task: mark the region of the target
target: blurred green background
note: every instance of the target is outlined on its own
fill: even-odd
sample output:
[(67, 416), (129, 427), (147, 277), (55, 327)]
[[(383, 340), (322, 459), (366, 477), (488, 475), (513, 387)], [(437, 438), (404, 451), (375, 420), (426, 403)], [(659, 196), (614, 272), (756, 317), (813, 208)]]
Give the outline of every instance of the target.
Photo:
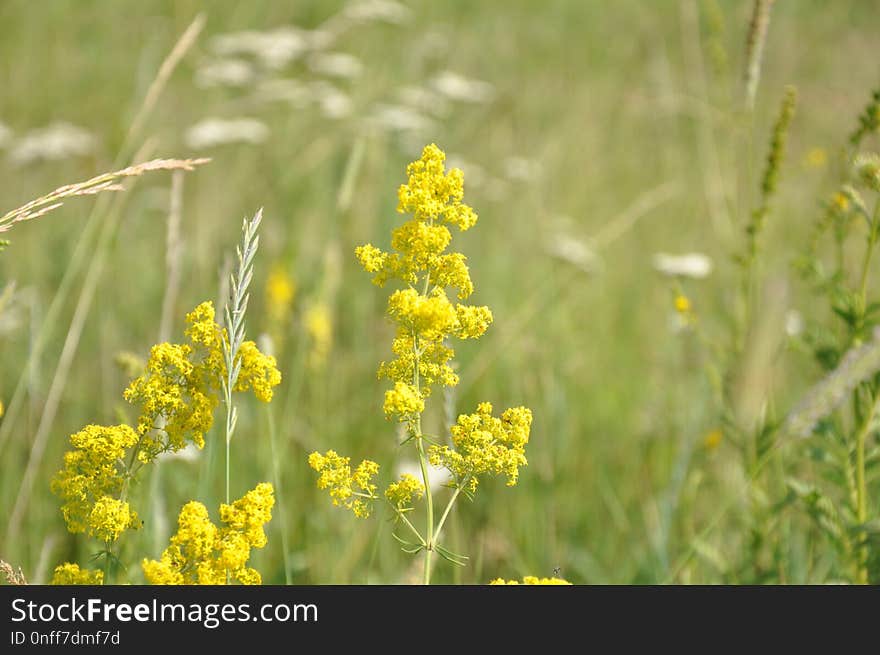
[[(683, 281), (703, 331), (723, 340), (730, 322), (745, 222), (757, 199), (761, 161), (786, 83), (800, 92), (777, 204), (765, 233), (767, 273), (784, 291), (778, 313), (814, 311), (791, 262), (805, 246), (822, 197), (834, 190), (834, 158), (877, 82), (877, 6), (857, 0), (780, 2), (774, 5), (754, 115), (744, 111), (742, 74), (751, 2), (517, 0), (384, 3), (123, 1), (0, 2), (0, 202), (6, 211), (54, 188), (113, 168), (157, 68), (197, 13), (204, 10), (207, 25), (170, 79), (133, 150), (148, 142), (150, 157), (210, 156), (213, 162), (184, 177), (180, 292), (171, 339), (182, 339), (183, 315), (202, 300), (218, 298), (220, 273), (238, 241), (241, 218), (266, 208), (248, 323), (249, 338), (269, 337), (285, 379), (270, 406), (246, 401), (233, 448), (233, 495), (280, 475), (283, 495), (269, 529), (269, 545), (251, 560), (268, 583), (293, 583), (395, 583), (416, 581), (420, 563), (398, 550), (385, 509), (363, 522), (331, 506), (305, 462), (311, 449), (328, 449), (381, 462), (386, 483), (410, 455), (381, 411), (385, 382), (376, 379), (376, 366), (389, 356), (393, 328), (382, 316), (388, 291), (373, 287), (352, 256), (360, 243), (387, 245), (406, 164), (434, 141), (465, 174), (466, 200), (481, 216), (476, 228), (454, 238), (453, 247), (468, 255), (478, 303), (491, 306), (496, 322), (483, 339), (455, 346), (461, 383), (453, 394), (432, 396), (426, 421), (434, 432), (484, 399), (500, 408), (523, 403), (535, 412), (527, 466), (514, 489), (492, 479), (454, 512), (448, 546), (472, 558), (463, 570), (438, 562), (437, 581), (481, 583), (495, 577), (560, 574), (577, 583), (721, 582), (748, 538), (739, 519), (746, 504), (738, 449), (724, 437), (706, 439), (719, 425), (718, 407), (706, 374), (706, 354), (694, 330), (678, 328), (672, 302), (676, 282), (654, 270), (654, 254), (702, 252), (715, 263), (708, 278)], [(40, 582), (63, 560), (87, 562), (95, 543), (67, 534), (50, 484), (71, 434), (86, 424), (136, 419), (121, 397), (128, 376), (113, 362), (125, 350), (143, 357), (157, 340), (165, 282), (169, 173), (141, 177), (122, 197), (73, 199), (49, 216), (15, 227), (0, 261), (0, 275), (7, 286), (0, 326), (0, 401), (7, 405), (21, 379), (26, 390), (23, 407), (0, 441), (0, 555)], [(221, 438), (216, 427), (198, 458), (169, 460), (141, 481), (133, 500), (147, 525), (127, 539), (123, 560), (159, 557), (181, 504), (195, 497), (214, 509), (223, 497)], [(100, 221), (117, 220), (32, 487), (21, 482), (102, 223), (87, 222), (97, 204)], [(817, 372), (807, 356), (789, 347), (773, 367), (782, 412)], [(811, 583), (830, 574), (806, 537), (791, 544), (788, 581)], [(72, 276), (55, 321), (45, 322), (49, 306), (67, 272)], [(41, 328), (49, 335), (45, 350), (33, 358), (33, 344)], [(26, 510), (13, 533), (7, 528), (16, 502)], [(89, 255), (71, 271), (78, 243)], [(287, 284), (296, 289), (289, 308), (283, 304)], [(267, 433), (275, 429), (278, 453), (272, 454)]]

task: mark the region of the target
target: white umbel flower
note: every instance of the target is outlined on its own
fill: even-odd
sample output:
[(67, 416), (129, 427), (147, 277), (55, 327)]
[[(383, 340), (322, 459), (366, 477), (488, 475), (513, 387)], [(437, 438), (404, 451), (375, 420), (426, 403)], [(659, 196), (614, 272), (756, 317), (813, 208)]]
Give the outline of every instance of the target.
[(687, 277), (695, 279), (702, 279), (707, 277), (711, 272), (713, 268), (712, 260), (706, 255), (699, 253), (690, 253), (679, 255), (675, 255), (664, 253), (656, 253), (653, 258), (654, 268), (660, 273), (673, 277)]

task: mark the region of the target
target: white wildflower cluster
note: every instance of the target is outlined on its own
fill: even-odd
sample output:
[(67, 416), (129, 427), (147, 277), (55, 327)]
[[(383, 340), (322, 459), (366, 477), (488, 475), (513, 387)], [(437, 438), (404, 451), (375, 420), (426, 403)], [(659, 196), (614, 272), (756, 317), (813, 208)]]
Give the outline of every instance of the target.
[(58, 122), (32, 130), (15, 139), (10, 130), (0, 125), (0, 145), (7, 144), (9, 148), (8, 158), (13, 165), (21, 166), (41, 161), (54, 161), (90, 155), (96, 150), (98, 140), (92, 133), (85, 129), (66, 122)]

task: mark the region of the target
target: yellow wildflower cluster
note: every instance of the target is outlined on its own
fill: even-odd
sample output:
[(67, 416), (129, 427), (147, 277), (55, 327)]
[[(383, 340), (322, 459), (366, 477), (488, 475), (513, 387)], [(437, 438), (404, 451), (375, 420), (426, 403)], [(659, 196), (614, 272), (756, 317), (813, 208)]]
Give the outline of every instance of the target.
[(409, 419), (412, 415), (421, 413), (425, 409), (425, 404), (423, 399), (416, 388), (410, 384), (401, 381), (397, 381), (394, 388), (385, 392), (384, 411), (387, 416), (397, 415), (401, 421)]
[(318, 489), (328, 489), (334, 506), (341, 506), (351, 510), (356, 517), (367, 518), (371, 512), (371, 505), (367, 502), (375, 498), (376, 485), (371, 480), (378, 474), (379, 466), (375, 461), (363, 460), (352, 474), (350, 458), (341, 456), (331, 449), (323, 455), (314, 451), (309, 457), (309, 465), (320, 474), (317, 483)]
[(76, 563), (65, 563), (55, 568), (50, 585), (99, 585), (103, 584), (104, 575), (102, 571), (98, 570), (81, 569)]
[[(212, 302), (204, 302), (186, 316), (188, 344), (158, 344), (152, 348), (144, 373), (133, 381), (125, 391), (124, 398), (141, 409), (137, 430), (142, 440), (138, 456), (142, 462), (148, 462), (164, 451), (177, 452), (191, 442), (200, 448), (204, 446), (204, 435), (213, 424), (213, 413), (220, 401), (221, 381), (226, 375), (223, 348), (226, 333), (214, 320), (215, 313)], [(266, 403), (271, 400), (273, 387), (280, 383), (281, 376), (274, 357), (262, 354), (253, 341), (244, 341), (239, 350), (241, 369), (234, 391), (253, 390), (255, 396)]]
[(385, 494), (386, 498), (399, 509), (403, 509), (410, 506), (413, 498), (421, 498), (425, 492), (424, 484), (419, 480), (410, 474), (401, 474), (400, 481), (391, 483), (386, 489)]
[[(397, 515), (419, 539), (411, 543), (398, 538), (407, 553), (425, 552), (425, 583), (430, 583), (432, 553), (460, 565), (467, 559), (442, 547), (437, 540), (456, 498), (477, 488), (479, 475), (487, 473), (506, 474), (508, 485), (515, 485), (520, 468), (528, 463), (524, 453), (532, 420), (531, 412), (523, 407), (509, 409), (496, 419), (489, 403), (480, 404), (475, 415), (462, 415), (451, 429), (453, 445), (433, 445), (425, 451), (427, 437), (422, 431), (422, 415), (434, 384), (453, 388), (460, 380), (450, 364), (454, 354), (448, 340), (480, 338), (494, 321), (489, 307), (461, 303), (475, 291), (464, 254), (447, 251), (452, 240), (451, 225), (463, 232), (476, 224), (478, 215), (463, 201), (463, 172), (457, 169), (445, 170), (445, 154), (433, 143), (424, 148), (420, 159), (407, 166), (408, 181), (398, 189), (398, 212), (412, 215), (391, 231), (390, 250), (386, 252), (370, 243), (357, 247), (354, 254), (379, 287), (393, 280), (401, 285), (389, 295), (386, 314), (398, 327), (391, 349), (395, 359), (380, 363), (377, 376), (390, 380), (393, 386), (385, 392), (383, 408), (386, 417), (405, 424), (408, 440), (416, 446), (424, 481), (406, 473), (388, 485), (383, 495)], [(325, 454), (311, 453), (308, 463), (320, 474), (316, 486), (329, 491), (333, 504), (351, 509), (357, 516), (368, 516), (371, 502), (376, 498), (372, 476), (378, 472), (378, 465), (366, 459), (353, 473), (348, 459), (331, 450)], [(434, 498), (427, 479), (427, 461), (436, 466), (444, 466), (453, 474), (455, 491), (435, 527), (434, 522)], [(423, 535), (404, 515), (422, 497), (426, 498), (428, 527)]]
[(706, 450), (711, 451), (716, 450), (721, 444), (723, 440), (723, 433), (721, 429), (715, 428), (708, 432), (703, 439), (703, 446)]
[[(73, 449), (64, 454), (64, 468), (53, 478), (52, 489), (63, 501), (62, 512), (69, 531), (73, 533), (86, 533), (106, 543), (115, 542), (125, 530), (141, 527), (139, 517), (126, 500), (128, 488), (137, 469), (165, 451), (177, 452), (191, 442), (201, 448), (204, 444), (204, 433), (212, 426), (214, 410), (219, 403), (222, 380), (226, 375), (223, 344), (226, 334), (214, 320), (214, 310), (211, 302), (204, 302), (188, 315), (186, 335), (191, 343), (181, 345), (165, 343), (154, 346), (141, 374), (125, 391), (125, 398), (141, 408), (136, 429), (126, 425), (107, 426), (89, 425), (69, 438)], [(245, 341), (239, 351), (240, 372), (234, 391), (253, 391), (257, 398), (266, 402), (272, 399), (272, 388), (281, 382), (274, 357), (262, 354), (252, 341)]]
[(432, 465), (446, 467), (457, 479), (459, 484), (466, 485), (473, 491), (477, 488), (479, 475), (486, 473), (507, 475), (507, 486), (516, 485), (520, 466), (526, 465), (525, 446), (528, 442), (532, 418), (531, 411), (524, 407), (511, 408), (504, 411), (500, 419), (492, 416), (493, 408), (489, 402), (479, 403), (476, 414), (460, 415), (456, 424), (451, 429), (453, 447), (433, 445), (429, 449), (428, 456)]
[(178, 529), (159, 560), (143, 559), (142, 568), (147, 581), (152, 584), (178, 585), (183, 584), (226, 584), (228, 574), (230, 579), (246, 585), (261, 584), (260, 573), (247, 565), (252, 548), (261, 548), (268, 543), (263, 527), (271, 518), (271, 511), (274, 504), (274, 492), (271, 483), (261, 483), (231, 505), (221, 504), (220, 517), (223, 527), (218, 527), (211, 521), (207, 508), (201, 503), (192, 500), (182, 508), (178, 518)]
[(848, 195), (842, 191), (838, 191), (833, 194), (831, 202), (832, 209), (844, 215), (850, 208), (850, 201)]
[(73, 533), (87, 532), (103, 541), (115, 541), (125, 529), (139, 527), (137, 516), (127, 503), (116, 499), (122, 491), (126, 481), (122, 463), (127, 451), (137, 443), (139, 435), (128, 425), (106, 426), (90, 425), (69, 437), (73, 449), (64, 454), (64, 468), (57, 473), (51, 484), (52, 491), (64, 501), (61, 509), (69, 531)]
[(681, 315), (686, 315), (690, 313), (692, 306), (690, 301), (687, 297), (682, 294), (677, 294), (674, 299), (674, 307), (676, 312)]
[(395, 388), (386, 395), (385, 414), (404, 420), (423, 410), (412, 396), (428, 397), (435, 382), (449, 387), (457, 384), (458, 378), (448, 363), (455, 353), (443, 343), (449, 336), (464, 339), (481, 337), (493, 320), (489, 307), (464, 305), (452, 302), (447, 295), (447, 288), (456, 288), (459, 301), (468, 298), (474, 290), (464, 254), (445, 252), (453, 237), (447, 225), (454, 225), (464, 232), (477, 222), (477, 214), (463, 202), (463, 174), (458, 168), (445, 172), (445, 155), (435, 144), (424, 147), (421, 158), (407, 166), (408, 183), (400, 186), (398, 212), (412, 213), (413, 217), (392, 231), (391, 245), (394, 252), (385, 252), (370, 244), (357, 247), (356, 255), (365, 270), (374, 274), (373, 282), (381, 287), (390, 280), (402, 281), (406, 287), (391, 294), (388, 303), (388, 314), (398, 326), (397, 335), (391, 348), (397, 359), (380, 365), (379, 375), (395, 382)]
[(267, 278), (265, 289), (265, 302), (270, 323), (277, 324), (283, 322), (289, 314), (296, 294), (296, 285), (294, 280), (284, 269), (281, 265), (276, 265), (272, 269)]
[(491, 581), (490, 585), (565, 585), (571, 585), (571, 583), (563, 579), (554, 577), (548, 578), (539, 578), (535, 576), (525, 576), (522, 582), (515, 580), (506, 580), (499, 578)]
[(330, 309), (326, 303), (318, 302), (309, 306), (305, 313), (304, 323), (309, 339), (310, 347), (308, 357), (309, 366), (314, 370), (319, 370), (324, 366), (332, 348), (333, 340), (333, 327)]

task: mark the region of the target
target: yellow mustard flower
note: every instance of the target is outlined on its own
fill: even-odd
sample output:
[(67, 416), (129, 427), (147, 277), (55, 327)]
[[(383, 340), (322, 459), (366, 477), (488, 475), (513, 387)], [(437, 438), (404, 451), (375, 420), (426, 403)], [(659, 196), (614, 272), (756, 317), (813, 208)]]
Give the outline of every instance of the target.
[[(90, 425), (70, 436), (70, 442), (74, 449), (64, 454), (64, 468), (56, 474), (51, 484), (52, 491), (64, 501), (61, 510), (69, 531), (73, 533), (89, 532), (106, 541), (114, 541), (127, 527), (136, 527), (136, 515), (130, 514), (127, 522), (122, 508), (112, 509), (105, 501), (101, 510), (94, 512), (96, 506), (102, 499), (114, 497), (120, 493), (124, 484), (121, 463), (128, 449), (138, 442), (138, 434), (128, 425), (106, 426)], [(109, 523), (111, 514), (119, 520), (115, 523)]]
[(522, 582), (515, 580), (506, 580), (502, 578), (498, 578), (490, 582), (490, 585), (566, 585), (571, 585), (571, 583), (563, 579), (554, 577), (546, 578), (539, 578), (535, 576), (525, 576)]
[(677, 294), (674, 300), (674, 307), (677, 313), (684, 315), (687, 314), (691, 311), (691, 303), (689, 299), (682, 294)]
[(253, 341), (245, 341), (240, 345), (239, 353), (241, 368), (235, 390), (241, 392), (252, 390), (257, 399), (267, 403), (271, 401), (273, 396), (273, 388), (281, 383), (281, 374), (277, 367), (277, 362), (275, 357), (271, 355), (266, 355), (261, 352)]
[(352, 474), (350, 458), (341, 456), (333, 450), (329, 450), (324, 454), (313, 452), (309, 457), (309, 465), (320, 474), (317, 483), (318, 489), (328, 489), (334, 506), (340, 506), (350, 510), (358, 517), (367, 518), (371, 512), (371, 502), (375, 497), (376, 486), (371, 479), (378, 474), (379, 466), (372, 460), (363, 460)]
[(274, 504), (274, 493), (271, 483), (262, 483), (231, 505), (221, 504), (220, 513), (222, 527), (217, 527), (210, 519), (207, 508), (197, 501), (191, 501), (182, 508), (178, 518), (178, 530), (158, 560), (143, 559), (142, 568), (148, 583), (158, 585), (195, 584), (225, 584), (228, 578), (241, 584), (262, 584), (259, 572), (246, 566), (253, 548), (262, 548), (267, 543), (264, 526), (271, 518), (271, 510)]
[(476, 338), (482, 335), (493, 321), (489, 307), (455, 304), (448, 298), (447, 289), (455, 289), (459, 301), (469, 297), (474, 290), (464, 254), (446, 251), (452, 238), (449, 225), (465, 231), (477, 222), (477, 214), (463, 202), (463, 173), (458, 169), (444, 170), (445, 155), (435, 144), (424, 147), (421, 158), (407, 166), (408, 182), (400, 187), (398, 212), (412, 214), (412, 218), (392, 230), (391, 246), (394, 252), (384, 252), (370, 243), (356, 248), (355, 253), (363, 268), (373, 275), (374, 283), (381, 286), (394, 279), (406, 285), (389, 296), (387, 313), (399, 328), (391, 349), (397, 359), (380, 364), (379, 375), (392, 381), (396, 387), (386, 396), (385, 413), (404, 421), (413, 414), (414, 402), (398, 404), (399, 412), (387, 412), (395, 406), (388, 400), (399, 399), (398, 383), (410, 384), (423, 399), (429, 395), (435, 382), (449, 387), (457, 384), (458, 378), (448, 364), (455, 352), (445, 343), (449, 337)]
[(411, 505), (413, 498), (421, 498), (425, 492), (425, 488), (423, 483), (412, 475), (407, 473), (403, 473), (397, 482), (390, 483), (385, 492), (385, 497), (399, 509), (404, 509)]
[(103, 584), (104, 572), (97, 570), (81, 569), (76, 563), (65, 563), (55, 568), (50, 585), (99, 585)]
[(467, 484), (472, 491), (477, 488), (479, 475), (487, 473), (507, 475), (507, 486), (514, 486), (517, 481), (520, 467), (526, 465), (525, 447), (528, 442), (532, 417), (531, 411), (524, 407), (508, 408), (499, 418), (493, 417), (493, 406), (489, 403), (480, 403), (475, 414), (459, 416), (456, 424), (451, 428), (453, 447), (433, 445), (429, 448), (429, 461), (436, 466), (444, 466), (454, 474), (461, 484)]
[(411, 385), (400, 381), (396, 381), (394, 389), (386, 391), (385, 395), (384, 410), (386, 416), (399, 416), (401, 421), (406, 420), (412, 415), (421, 413), (424, 409), (425, 405), (424, 401), (416, 388)]
[(296, 295), (296, 284), (294, 280), (281, 265), (277, 264), (271, 269), (266, 281), (265, 292), (265, 299), (269, 321), (273, 323), (281, 323), (289, 314)]
[(105, 542), (111, 542), (116, 541), (121, 533), (130, 528), (135, 528), (139, 526), (137, 513), (130, 508), (129, 503), (104, 494), (94, 505), (88, 517), (89, 529), (89, 534)]
[(705, 449), (711, 451), (717, 449), (723, 441), (723, 433), (721, 429), (716, 428), (707, 433), (703, 440), (703, 445)]
[(318, 302), (309, 306), (305, 313), (304, 322), (309, 339), (310, 348), (308, 356), (309, 366), (313, 369), (322, 369), (332, 348), (333, 338), (333, 329), (332, 318), (329, 306), (323, 302)]
[(850, 202), (849, 198), (845, 193), (841, 192), (836, 192), (832, 198), (832, 207), (840, 213), (844, 213), (848, 211), (850, 206)]
[[(203, 302), (186, 316), (188, 344), (163, 343), (153, 347), (143, 374), (131, 382), (124, 395), (127, 400), (141, 409), (137, 430), (142, 439), (138, 458), (145, 463), (164, 451), (177, 452), (191, 442), (200, 448), (204, 446), (204, 434), (212, 427), (214, 411), (220, 403), (222, 381), (226, 376), (223, 348), (226, 333), (215, 321), (215, 311), (211, 302)], [(241, 370), (235, 391), (252, 390), (258, 399), (268, 403), (272, 397), (272, 388), (280, 383), (281, 377), (274, 357), (262, 354), (251, 340), (242, 343), (239, 353)]]

